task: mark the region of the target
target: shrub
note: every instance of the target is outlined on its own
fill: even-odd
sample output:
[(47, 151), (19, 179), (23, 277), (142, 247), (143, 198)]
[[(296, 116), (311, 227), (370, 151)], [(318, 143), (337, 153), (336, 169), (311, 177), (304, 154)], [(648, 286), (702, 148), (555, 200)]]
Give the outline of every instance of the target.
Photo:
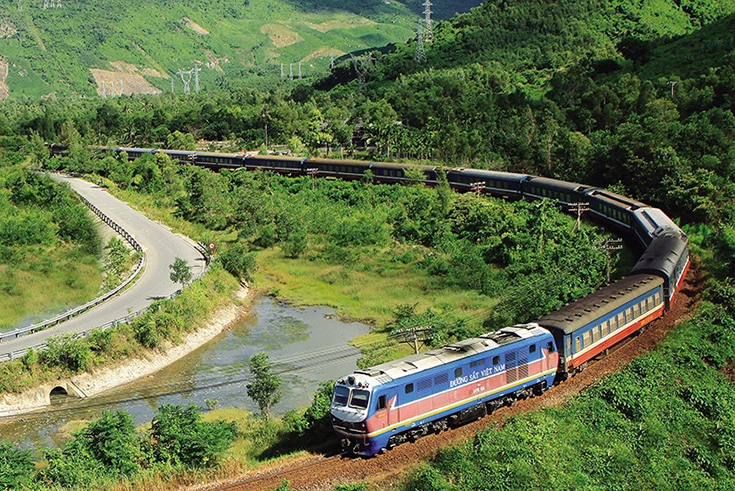
[(85, 370), (91, 354), (90, 346), (87, 340), (72, 334), (68, 334), (63, 336), (50, 338), (47, 342), (47, 348), (41, 352), (40, 358), (43, 363), (49, 367), (57, 366), (70, 371), (74, 374)]
[(222, 456), (237, 435), (237, 428), (235, 423), (229, 423), (222, 420), (211, 422), (202, 422), (199, 410), (193, 405), (185, 407), (174, 405), (163, 405), (159, 409), (152, 423), (151, 432), (154, 456), (157, 461), (164, 463), (181, 464), (189, 468), (211, 467), (217, 465)]

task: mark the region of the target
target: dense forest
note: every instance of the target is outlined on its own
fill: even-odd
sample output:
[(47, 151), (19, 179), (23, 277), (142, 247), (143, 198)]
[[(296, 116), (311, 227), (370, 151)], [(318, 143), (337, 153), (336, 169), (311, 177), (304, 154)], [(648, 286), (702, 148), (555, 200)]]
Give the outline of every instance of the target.
[[(200, 236), (224, 238), (231, 244), (221, 266), (243, 279), (252, 273), (253, 263), (237, 261), (277, 246), (280, 258), (331, 266), (320, 282), (335, 286), (382, 268), (381, 274), (407, 264), (430, 281), (490, 297), (501, 292), (534, 292), (534, 297), (509, 294), (493, 312), (472, 312), (469, 324), (444, 304), (442, 340), (517, 321), (532, 306), (536, 316), (592, 289), (604, 266), (600, 256), (580, 246), (598, 239), (591, 228), (576, 236), (561, 232), (569, 225), (546, 208), (549, 204), (498, 203), (415, 186), (385, 188), (367, 183), (313, 183), (309, 180), (178, 168), (159, 155), (131, 163), (107, 155), (93, 157), (88, 144), (194, 148), (201, 139), (209, 149), (290, 151), (299, 154), (365, 157), (526, 172), (603, 186), (660, 207), (679, 220), (688, 235), (697, 266), (707, 279), (702, 303), (694, 317), (679, 325), (662, 346), (561, 407), (514, 418), (501, 429), (492, 429), (426, 463), (405, 485), (411, 489), (512, 489), (522, 487), (666, 488), (676, 481), (683, 488), (729, 488), (735, 478), (735, 446), (733, 438), (735, 387), (727, 378), (735, 352), (735, 288), (732, 277), (735, 253), (735, 2), (725, 1), (563, 1), (509, 0), (489, 3), (433, 27), (433, 39), (424, 41), (426, 60), (416, 58), (416, 42), (394, 45), (353, 62), (338, 64), (329, 76), (315, 83), (261, 90), (239, 84), (203, 95), (15, 102), (0, 104), (0, 158), (5, 166), (27, 162), (89, 174), (122, 192), (137, 193), (177, 218), (194, 224)], [(49, 161), (43, 141), (59, 141), (69, 146), (69, 156)], [(390, 314), (395, 319), (437, 315), (437, 310), (414, 311), (408, 302)], [(136, 332), (156, 340), (167, 333), (154, 322)], [(366, 363), (396, 355), (382, 347), (366, 354)], [(537, 288), (542, 277), (552, 272), (558, 280)]]

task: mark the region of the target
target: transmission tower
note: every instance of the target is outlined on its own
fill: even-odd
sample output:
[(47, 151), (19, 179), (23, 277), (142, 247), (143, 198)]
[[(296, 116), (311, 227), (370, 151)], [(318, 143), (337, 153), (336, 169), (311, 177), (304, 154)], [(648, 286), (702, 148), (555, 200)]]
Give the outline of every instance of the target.
[(422, 22), (418, 20), (417, 31), (417, 46), (414, 59), (416, 63), (421, 64), (426, 63), (426, 55), (424, 47)]
[(350, 54), (352, 63), (359, 81), (363, 89), (369, 72), (373, 66), (375, 61), (375, 60), (371, 52), (359, 57), (354, 57), (356, 56)]
[(433, 39), (432, 21), (431, 16), (432, 13), (431, 8), (432, 4), (431, 0), (424, 0), (424, 9), (423, 13), (424, 15), (424, 20), (426, 31), (424, 36), (426, 41), (432, 41)]
[(192, 71), (185, 71), (181, 70), (176, 74), (180, 75), (182, 82), (184, 86), (184, 93), (186, 94), (190, 94), (190, 86), (192, 74)]
[(200, 89), (199, 80), (199, 73), (201, 70), (201, 66), (197, 65), (193, 68), (192, 69), (193, 74), (194, 72), (195, 84), (195, 93), (199, 93)]

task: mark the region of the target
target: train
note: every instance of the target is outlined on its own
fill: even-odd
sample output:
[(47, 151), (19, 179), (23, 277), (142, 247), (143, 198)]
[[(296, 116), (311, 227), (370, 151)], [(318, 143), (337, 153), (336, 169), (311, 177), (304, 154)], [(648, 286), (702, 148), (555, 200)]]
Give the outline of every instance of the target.
[[(517, 400), (541, 394), (550, 387), (583, 370), (591, 360), (607, 353), (609, 348), (644, 328), (670, 310), (691, 265), (686, 234), (662, 210), (598, 187), (525, 174), (474, 169), (364, 161), (268, 155), (233, 154), (142, 148), (117, 147), (109, 150), (126, 154), (131, 161), (144, 155), (164, 153), (176, 161), (218, 170), (229, 169), (264, 170), (291, 175), (307, 175), (352, 180), (361, 179), (369, 172), (375, 182), (390, 184), (412, 182), (420, 174), (427, 185), (438, 185), (442, 171), (449, 186), (460, 192), (471, 191), (511, 199), (549, 199), (568, 209), (583, 204), (594, 220), (626, 237), (630, 245), (641, 253), (629, 275), (532, 322), (507, 327), (495, 332), (456, 342), (443, 347), (353, 372), (336, 381), (330, 409), (332, 424), (346, 451), (353, 455), (370, 457), (402, 443), (469, 422)], [(62, 154), (65, 149), (59, 145), (50, 145), (52, 154)]]

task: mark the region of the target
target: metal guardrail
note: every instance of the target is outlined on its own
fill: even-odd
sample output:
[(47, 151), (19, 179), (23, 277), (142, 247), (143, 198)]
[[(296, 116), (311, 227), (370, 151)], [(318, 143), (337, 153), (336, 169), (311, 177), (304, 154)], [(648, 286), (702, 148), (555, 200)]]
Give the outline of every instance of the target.
[[(119, 292), (127, 286), (136, 278), (143, 268), (146, 262), (146, 257), (141, 246), (134, 237), (85, 198), (79, 194), (80, 199), (105, 223), (128, 242), (134, 250), (142, 254), (135, 270), (130, 276), (117, 287), (101, 296), (81, 306), (77, 307), (51, 319), (35, 324), (4, 333), (0, 333), (0, 345), (4, 340), (18, 338), (51, 327), (83, 313), (105, 301)], [(146, 312), (149, 306), (139, 311), (114, 320), (103, 325), (76, 334), (77, 337), (86, 337), (93, 330), (105, 330), (130, 321), (134, 318)], [(31, 349), (43, 349), (47, 347), (47, 343), (40, 343), (31, 347), (0, 354), (0, 362), (10, 361), (21, 356)], [(197, 243), (199, 252), (203, 254), (207, 261), (200, 277), (206, 273), (209, 265), (209, 256), (204, 252), (206, 248), (202, 243)], [(182, 291), (178, 290), (167, 298), (172, 299)]]

